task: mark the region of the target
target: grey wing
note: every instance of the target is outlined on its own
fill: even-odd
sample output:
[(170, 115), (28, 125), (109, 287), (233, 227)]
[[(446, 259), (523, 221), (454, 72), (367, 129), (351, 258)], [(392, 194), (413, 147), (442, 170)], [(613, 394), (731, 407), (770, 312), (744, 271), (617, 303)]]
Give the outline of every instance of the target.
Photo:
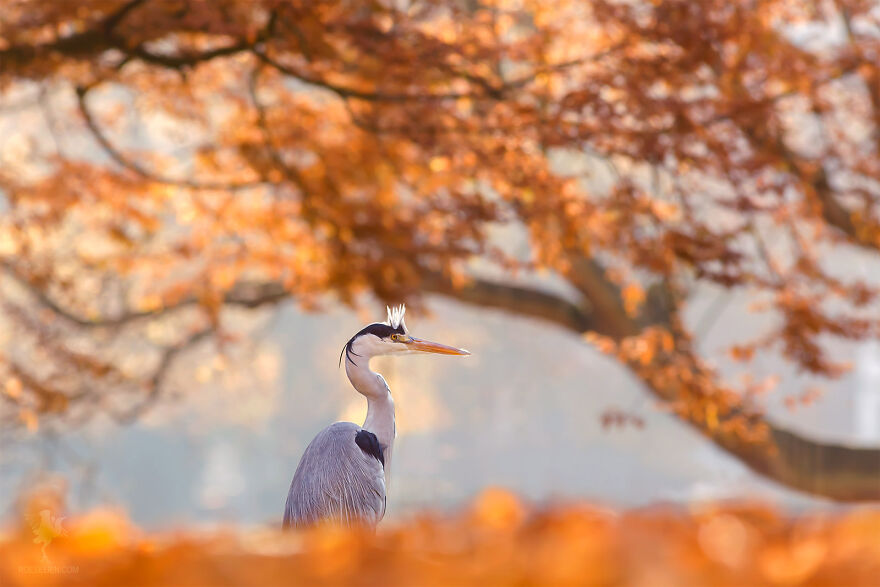
[(346, 525), (361, 524), (375, 526), (385, 515), (385, 478), (383, 464), (375, 457), (368, 454), (356, 444), (355, 437), (363, 428), (352, 423), (338, 422), (321, 431), (307, 447), (294, 475), (287, 498), (284, 517), (284, 528), (308, 526), (322, 520), (332, 520)]

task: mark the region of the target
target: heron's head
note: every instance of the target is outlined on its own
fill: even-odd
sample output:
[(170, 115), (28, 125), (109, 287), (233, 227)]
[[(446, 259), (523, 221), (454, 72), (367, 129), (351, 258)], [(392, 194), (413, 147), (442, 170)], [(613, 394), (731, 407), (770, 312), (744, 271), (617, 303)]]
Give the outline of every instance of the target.
[(354, 363), (357, 357), (368, 359), (375, 356), (395, 354), (414, 353), (430, 353), (450, 355), (470, 355), (468, 351), (434, 342), (421, 339), (412, 336), (408, 333), (404, 320), (405, 306), (401, 305), (394, 308), (387, 308), (388, 314), (386, 322), (370, 324), (354, 335), (345, 345), (340, 356), (340, 365), (344, 354), (347, 361)]

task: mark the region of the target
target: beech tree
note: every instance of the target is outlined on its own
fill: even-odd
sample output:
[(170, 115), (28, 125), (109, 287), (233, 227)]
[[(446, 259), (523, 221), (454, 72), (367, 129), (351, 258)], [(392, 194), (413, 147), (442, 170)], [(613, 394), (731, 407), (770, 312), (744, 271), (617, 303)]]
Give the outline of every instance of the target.
[[(132, 420), (161, 396), (166, 372), (183, 350), (222, 333), (222, 308), (269, 306), (288, 299), (314, 310), (331, 299), (354, 305), (368, 293), (383, 301), (419, 304), (428, 293), (541, 320), (591, 342), (619, 359), (670, 412), (761, 475), (794, 489), (839, 500), (880, 499), (880, 449), (833, 445), (785, 430), (765, 417), (756, 386), (733, 386), (699, 354), (681, 310), (703, 283), (749, 292), (764, 303), (772, 329), (729, 350), (745, 362), (756, 352), (776, 352), (808, 373), (836, 378), (846, 369), (826, 351), (829, 338), (866, 339), (880, 334), (877, 280), (844, 274), (827, 261), (831, 252), (880, 250), (880, 15), (875, 4), (859, 0), (730, 2), (715, 0), (644, 2), (544, 0), (375, 1), (223, 0), (12, 0), (0, 6), (0, 115), (5, 121), (0, 184), (7, 203), (0, 222), (1, 299), (16, 338), (0, 358), (5, 384), (1, 413), (7, 426), (36, 426), (43, 418), (74, 422), (101, 412)], [(539, 270), (571, 285), (566, 295), (506, 278)], [(517, 255), (491, 234), (497, 226), (516, 228), (529, 241), (529, 256)], [(607, 169), (606, 186), (568, 163), (588, 160)], [(474, 269), (474, 259), (493, 268), (493, 279)]]

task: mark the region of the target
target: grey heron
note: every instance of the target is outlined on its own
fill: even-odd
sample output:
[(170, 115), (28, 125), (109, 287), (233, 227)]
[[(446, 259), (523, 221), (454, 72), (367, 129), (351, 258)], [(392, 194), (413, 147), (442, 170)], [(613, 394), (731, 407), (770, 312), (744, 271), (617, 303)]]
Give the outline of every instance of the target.
[(451, 355), (470, 355), (468, 351), (413, 337), (408, 332), (404, 321), (405, 305), (387, 309), (387, 322), (370, 324), (358, 332), (345, 344), (340, 355), (340, 362), (345, 361), (346, 374), (355, 390), (367, 399), (367, 416), (362, 426), (349, 422), (337, 422), (320, 431), (306, 449), (295, 472), (288, 492), (283, 521), (284, 528), (309, 526), (321, 521), (330, 521), (347, 525), (362, 525), (374, 528), (384, 516), (386, 507), (386, 473), (389, 469), (395, 434), (394, 404), (389, 387), (383, 377), (369, 368), (370, 359), (377, 356), (418, 352)]

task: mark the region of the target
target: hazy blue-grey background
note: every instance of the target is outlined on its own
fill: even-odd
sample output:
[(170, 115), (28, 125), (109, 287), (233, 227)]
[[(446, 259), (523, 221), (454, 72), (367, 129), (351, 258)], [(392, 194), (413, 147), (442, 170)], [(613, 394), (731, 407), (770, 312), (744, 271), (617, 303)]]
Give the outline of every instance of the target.
[[(638, 505), (660, 501), (759, 496), (795, 508), (825, 504), (763, 481), (678, 421), (658, 411), (637, 380), (614, 361), (571, 334), (533, 321), (431, 298), (431, 316), (410, 313), (407, 324), (415, 335), (471, 349), (472, 357), (411, 356), (377, 359), (372, 366), (387, 378), (396, 401), (398, 436), (391, 473), (388, 517), (400, 516), (417, 509), (455, 507), (489, 486), (505, 486), (532, 500), (584, 498), (612, 505)], [(339, 348), (363, 323), (384, 317), (384, 308), (359, 314), (339, 308), (323, 314), (304, 314), (288, 303), (276, 311), (236, 316), (230, 321), (256, 324), (249, 352), (225, 362), (184, 359), (169, 387), (169, 397), (141, 422), (124, 428), (101, 420), (72, 435), (55, 438), (45, 432), (6, 442), (0, 462), (0, 506), (5, 517), (12, 516), (15, 496), (35, 482), (67, 484), (71, 512), (109, 503), (125, 509), (137, 524), (155, 529), (186, 523), (277, 523), (290, 479), (305, 446), (319, 429), (338, 419), (362, 420), (366, 405), (337, 366)], [(817, 437), (871, 445), (880, 442), (880, 364), (876, 345), (835, 347), (853, 358), (855, 370), (847, 377), (826, 387), (828, 393), (814, 405), (791, 411), (780, 405), (786, 394), (800, 392), (808, 380), (790, 372), (778, 358), (762, 357), (744, 370), (756, 378), (778, 372), (784, 377), (766, 405), (775, 418)], [(767, 315), (749, 315), (745, 299), (706, 289), (688, 307), (688, 318), (701, 335), (704, 350), (720, 358), (725, 344), (767, 322)], [(602, 430), (599, 415), (610, 406), (629, 410), (644, 418), (646, 427)], [(722, 360), (720, 366), (733, 379), (738, 369)]]

